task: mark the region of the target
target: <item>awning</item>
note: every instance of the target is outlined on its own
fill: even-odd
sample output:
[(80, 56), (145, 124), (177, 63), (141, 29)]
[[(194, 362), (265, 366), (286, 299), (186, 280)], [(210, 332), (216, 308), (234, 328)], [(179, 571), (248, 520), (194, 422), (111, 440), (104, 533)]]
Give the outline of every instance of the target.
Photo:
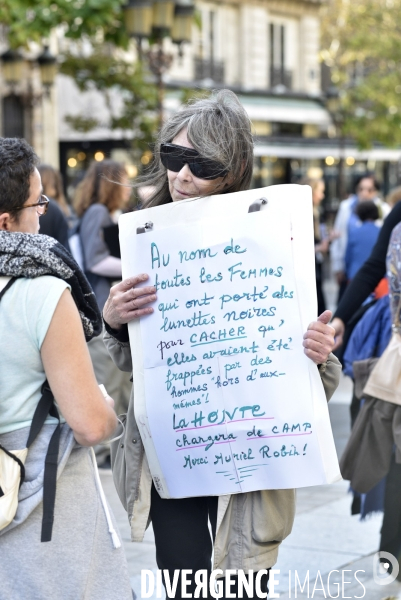
[[(287, 123), (310, 124), (316, 125), (325, 128), (331, 124), (331, 120), (327, 111), (318, 100), (307, 98), (291, 98), (278, 96), (268, 96), (237, 94), (238, 97), (248, 114), (251, 121), (280, 122)], [(181, 92), (174, 90), (167, 90), (164, 101), (164, 105), (168, 113), (172, 113), (179, 109), (180, 104)]]
[(304, 124), (310, 124), (327, 127), (332, 123), (329, 115), (325, 108), (317, 101), (311, 99), (251, 96), (238, 95), (240, 100), (252, 121), (282, 122)]
[[(332, 144), (318, 144), (315, 140), (305, 139), (305, 143), (286, 143), (271, 143), (267, 142), (255, 144), (255, 156), (274, 156), (278, 158), (290, 158), (302, 160), (324, 159), (329, 156), (339, 160), (341, 155), (341, 151), (338, 145)], [(369, 160), (398, 162), (401, 157), (401, 149), (374, 148), (369, 150), (363, 151), (358, 150), (355, 146), (348, 145), (343, 149), (342, 154), (343, 158), (352, 157), (356, 160)]]

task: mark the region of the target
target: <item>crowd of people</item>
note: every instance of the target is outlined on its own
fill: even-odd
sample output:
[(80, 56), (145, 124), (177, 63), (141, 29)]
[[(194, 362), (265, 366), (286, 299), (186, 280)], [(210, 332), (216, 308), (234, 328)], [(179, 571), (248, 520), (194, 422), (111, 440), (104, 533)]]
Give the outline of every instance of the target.
[[(316, 225), (320, 216), (315, 208), (315, 242), (318, 303), (325, 307), (322, 285), (321, 263), (324, 257), (338, 283), (338, 304), (331, 324), (335, 330), (336, 338), (334, 351), (341, 361), (344, 374), (350, 377), (353, 383), (353, 392), (350, 404), (351, 436), (340, 462), (343, 477), (350, 480), (353, 497), (350, 514), (360, 514), (362, 518), (374, 512), (384, 512), (379, 550), (394, 555), (401, 566), (401, 444), (399, 420), (401, 416), (398, 407), (401, 403), (401, 375), (400, 300), (401, 258), (399, 253), (401, 238), (401, 186), (391, 190), (385, 201), (379, 197), (380, 186), (373, 173), (365, 173), (356, 180), (354, 193), (340, 203), (331, 235), (327, 236), (323, 245)], [(318, 207), (324, 192), (324, 183), (320, 180), (303, 180), (312, 187), (314, 207)], [(388, 353), (393, 348), (393, 361)]]
[[(248, 570), (249, 565), (267, 593), (270, 568), (276, 563), (279, 544), (291, 531), (295, 509), (295, 490), (265, 490), (240, 494), (167, 500), (160, 497), (153, 482), (134, 412), (135, 401), (130, 380), (132, 357), (127, 324), (153, 312), (158, 293), (143, 273), (122, 281), (121, 261), (116, 243), (118, 216), (128, 208), (133, 188), (123, 164), (110, 160), (93, 163), (78, 186), (72, 204), (66, 201), (59, 173), (49, 165), (41, 165), (33, 149), (22, 139), (0, 139), (0, 343), (3, 349), (0, 367), (0, 450), (16, 463), (14, 452), (29, 447), (23, 474), (15, 512), (0, 530), (0, 576), (2, 592), (11, 599), (66, 597), (104, 600), (133, 597), (121, 540), (98, 480), (97, 465), (110, 465), (108, 440), (118, 428), (116, 414), (127, 413), (125, 427), (133, 445), (121, 445), (125, 469), (124, 493), (131, 527), (137, 541), (142, 539), (146, 528), (152, 521), (158, 567), (173, 574), (176, 569), (211, 570), (213, 550), (215, 568)], [(324, 180), (306, 178), (299, 183), (312, 186), (318, 318), (304, 334), (304, 352), (318, 368), (328, 401), (338, 385), (341, 367), (335, 349), (351, 378), (356, 379), (356, 362), (370, 361), (377, 370), (378, 359), (399, 329), (401, 188), (396, 188), (385, 203), (379, 196), (379, 183), (370, 172), (357, 179), (353, 195), (342, 201), (330, 234), (321, 221), (320, 207), (325, 194)], [(210, 97), (186, 104), (162, 126), (155, 144), (153, 168), (140, 182), (146, 191), (144, 206), (168, 205), (183, 199), (250, 190), (253, 166), (253, 140), (250, 120), (234, 93), (223, 89)], [(396, 433), (390, 453), (383, 460), (376, 505), (385, 512), (380, 549), (401, 556), (401, 503), (398, 492), (401, 481), (400, 448)], [(333, 321), (324, 296), (324, 268), (329, 259), (339, 286), (339, 302)], [(353, 432), (362, 430), (359, 421), (373, 419), (368, 396), (355, 393), (352, 402)], [(363, 469), (351, 438), (344, 470), (354, 484)], [(364, 511), (365, 496), (372, 490), (358, 484), (354, 488), (353, 513)], [(83, 271), (70, 255), (70, 233), (79, 236)], [(255, 510), (265, 516), (256, 540), (251, 531)], [(193, 577), (188, 583), (189, 594), (196, 587)], [(101, 393), (99, 384), (105, 384), (108, 394)], [(370, 323), (376, 324), (374, 340)], [(0, 500), (5, 496), (0, 483)]]

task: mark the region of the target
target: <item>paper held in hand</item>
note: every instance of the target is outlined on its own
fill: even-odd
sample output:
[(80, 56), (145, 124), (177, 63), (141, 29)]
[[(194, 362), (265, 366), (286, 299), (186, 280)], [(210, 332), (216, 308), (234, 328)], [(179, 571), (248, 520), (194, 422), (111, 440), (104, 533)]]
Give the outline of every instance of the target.
[[(154, 483), (163, 498), (227, 494), (265, 489), (294, 488), (334, 482), (340, 475), (325, 396), (317, 367), (303, 352), (303, 334), (317, 315), (311, 190), (308, 186), (284, 185), (226, 195), (177, 202), (124, 215), (119, 220), (123, 278), (146, 272), (158, 290), (154, 314), (128, 324), (133, 364), (135, 413)], [(248, 213), (249, 206), (262, 198), (268, 199), (259, 212)]]

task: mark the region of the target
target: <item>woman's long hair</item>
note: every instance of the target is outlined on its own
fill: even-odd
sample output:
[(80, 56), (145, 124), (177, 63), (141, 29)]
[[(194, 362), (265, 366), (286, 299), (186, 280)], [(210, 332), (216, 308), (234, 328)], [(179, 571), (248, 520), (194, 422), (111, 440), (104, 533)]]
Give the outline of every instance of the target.
[(172, 201), (169, 190), (166, 168), (162, 164), (160, 158), (160, 144), (169, 143), (186, 127), (188, 140), (201, 156), (220, 163), (229, 171), (230, 177), (229, 184), (224, 189), (224, 193), (236, 192), (249, 189), (253, 168), (253, 137), (251, 131), (251, 123), (245, 110), (234, 93), (229, 90), (222, 90), (212, 94), (209, 98), (192, 100), (170, 118), (164, 125), (159, 133), (155, 146), (153, 165), (149, 172), (135, 182), (135, 187), (149, 185), (153, 186), (154, 191), (145, 206), (153, 206), (167, 203)]
[[(51, 166), (46, 164), (40, 164), (38, 168), (41, 178), (44, 194), (50, 197), (58, 203), (66, 217), (70, 217), (70, 209), (64, 194), (63, 189), (62, 178), (60, 172)], [(53, 187), (52, 194), (49, 190)]]
[(101, 203), (111, 212), (121, 207), (121, 182), (126, 176), (125, 164), (110, 160), (105, 160), (101, 162), (92, 162), (84, 178), (79, 184), (76, 189), (74, 197), (74, 209), (80, 218), (92, 204)]

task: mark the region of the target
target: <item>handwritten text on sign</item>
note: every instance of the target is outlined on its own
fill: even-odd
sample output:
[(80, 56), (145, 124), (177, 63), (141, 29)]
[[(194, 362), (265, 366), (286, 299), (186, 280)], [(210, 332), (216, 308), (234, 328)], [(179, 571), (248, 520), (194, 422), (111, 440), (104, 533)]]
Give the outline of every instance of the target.
[(314, 431), (307, 359), (303, 353), (301, 325), (297, 301), (297, 283), (294, 276), (290, 222), (271, 223), (267, 212), (247, 215), (244, 220), (228, 222), (218, 227), (198, 226), (172, 228), (138, 235), (136, 242), (136, 272), (147, 272), (158, 293), (154, 314), (141, 320), (141, 332), (144, 355), (146, 406), (153, 443), (171, 495), (176, 496), (223, 494), (244, 491), (312, 485), (321, 481), (322, 466)]

